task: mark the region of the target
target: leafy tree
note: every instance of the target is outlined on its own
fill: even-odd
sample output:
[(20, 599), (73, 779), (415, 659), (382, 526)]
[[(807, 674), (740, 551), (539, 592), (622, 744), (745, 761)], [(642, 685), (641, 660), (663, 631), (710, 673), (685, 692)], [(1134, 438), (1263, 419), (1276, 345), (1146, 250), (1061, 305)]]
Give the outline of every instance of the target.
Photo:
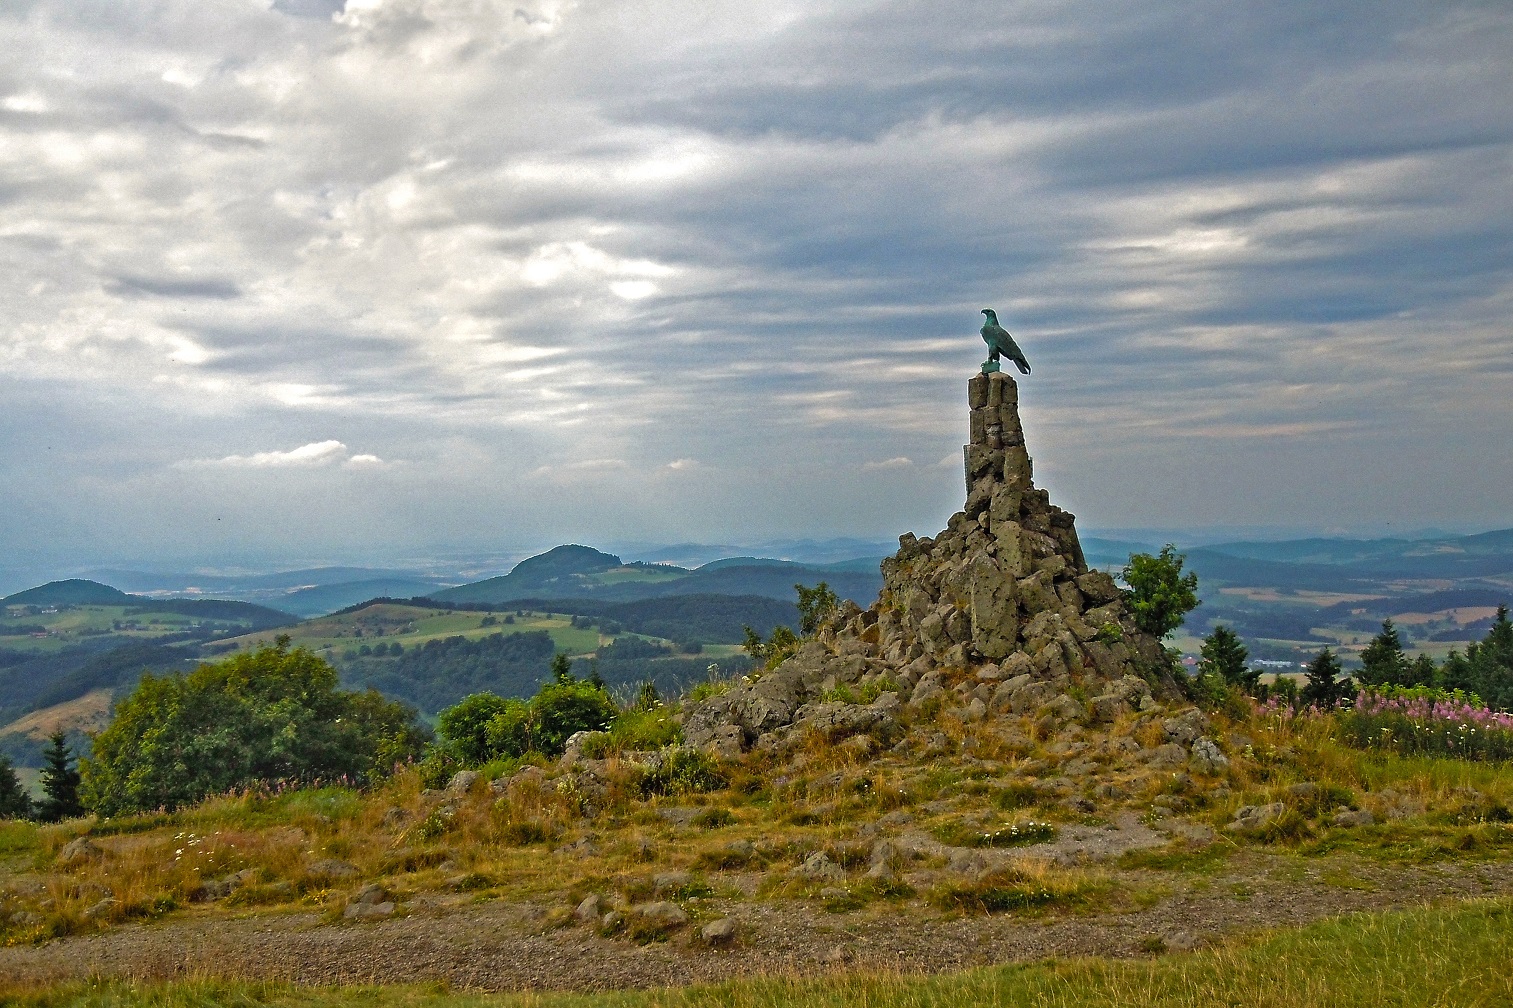
[(1160, 639), (1182, 624), (1187, 613), (1200, 604), (1196, 592), (1198, 580), (1194, 572), (1182, 573), (1186, 556), (1176, 553), (1174, 544), (1166, 544), (1157, 556), (1133, 553), (1120, 575), (1129, 587), (1128, 599), (1134, 621), (1142, 629)]
[(1358, 676), (1362, 683), (1369, 686), (1382, 685), (1407, 685), (1409, 663), (1403, 649), (1400, 635), (1391, 620), (1387, 619), (1383, 622), (1381, 631), (1361, 652), (1362, 667)]
[(553, 656), (550, 667), (551, 673), (555, 682), (560, 684), (569, 683), (576, 681), (571, 670), (571, 658), (566, 652), (558, 652)]
[(1299, 699), (1299, 690), (1296, 682), (1291, 676), (1280, 676), (1268, 687), (1263, 684), (1257, 693), (1263, 693), (1281, 700), (1291, 706), (1296, 707)]
[(338, 690), (335, 669), (304, 648), (290, 650), (284, 635), (276, 644), (199, 667), (186, 675), (144, 676), (135, 691), (119, 703), (109, 726), (95, 738), (91, 756), (82, 762), (84, 803), (103, 815), (160, 807), (171, 809), (239, 787), (283, 781), (346, 778), (358, 783), (385, 774), (398, 762), (417, 755), (429, 734), (416, 722), (414, 710), (376, 693)]
[(486, 691), (467, 696), (457, 704), (441, 712), (438, 718), (439, 731), (459, 757), (466, 762), (474, 764), (485, 762), (489, 757), (490, 748), (488, 730), (490, 722), (513, 702)]
[(49, 743), (43, 752), (44, 767), (40, 776), (44, 796), (37, 806), (37, 817), (43, 822), (54, 822), (83, 815), (85, 810), (79, 799), (80, 774), (74, 764), (74, 757), (66, 743), (64, 732), (58, 731), (49, 736)]
[(477, 765), (499, 757), (519, 757), (531, 752), (553, 755), (561, 754), (568, 738), (580, 731), (606, 730), (619, 712), (605, 690), (589, 682), (571, 678), (546, 682), (530, 701), (500, 698), (491, 694), (475, 694), (440, 713), (439, 725), (453, 752), (467, 764)]
[(577, 732), (602, 730), (608, 727), (618, 712), (614, 703), (604, 691), (587, 682), (547, 683), (531, 702), (535, 719), (534, 748), (548, 755), (558, 755), (564, 750), (567, 739)]
[(1212, 633), (1205, 640), (1200, 653), (1199, 670), (1207, 675), (1220, 676), (1226, 684), (1252, 690), (1260, 675), (1247, 667), (1248, 650), (1237, 635), (1228, 626), (1216, 625)]
[(801, 584), (794, 584), (798, 597), (797, 605), (800, 613), (800, 634), (805, 637), (811, 637), (817, 634), (833, 617), (839, 610), (840, 599), (834, 591), (829, 588), (827, 582), (821, 581), (813, 588), (807, 588)]
[(1303, 703), (1321, 707), (1331, 707), (1347, 695), (1350, 687), (1350, 680), (1338, 681), (1341, 670), (1339, 660), (1332, 650), (1325, 647), (1308, 666), (1306, 672), (1306, 682), (1300, 696)]
[(8, 756), (0, 753), (0, 819), (25, 819), (32, 813), (32, 803), (30, 797), (20, 781)]

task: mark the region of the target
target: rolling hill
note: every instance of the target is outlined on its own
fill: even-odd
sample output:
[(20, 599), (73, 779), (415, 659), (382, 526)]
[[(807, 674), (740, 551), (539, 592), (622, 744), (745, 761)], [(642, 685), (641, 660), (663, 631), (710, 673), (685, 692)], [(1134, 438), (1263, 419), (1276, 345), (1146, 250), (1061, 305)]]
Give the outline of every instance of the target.
[(693, 570), (661, 564), (624, 564), (619, 557), (582, 546), (562, 546), (522, 562), (509, 574), (431, 593), (430, 597), (440, 602), (501, 604), (524, 598), (589, 598), (623, 602), (669, 596), (752, 595), (782, 600), (794, 599), (794, 583), (815, 584), (823, 580), (840, 595), (865, 606), (875, 599), (882, 582), (876, 564), (868, 560), (855, 560), (820, 566), (758, 558), (730, 558), (714, 561)]

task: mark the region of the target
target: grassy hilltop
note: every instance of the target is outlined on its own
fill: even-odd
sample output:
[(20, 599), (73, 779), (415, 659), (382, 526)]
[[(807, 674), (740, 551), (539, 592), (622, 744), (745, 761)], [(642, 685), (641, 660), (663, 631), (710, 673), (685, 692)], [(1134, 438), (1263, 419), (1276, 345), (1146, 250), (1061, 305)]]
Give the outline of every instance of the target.
[[(832, 1003), (1263, 1004), (1285, 991), (1290, 1003), (1493, 1004), (1508, 993), (1505, 971), (1489, 968), (1510, 931), (1513, 777), (1508, 765), (1353, 748), (1333, 716), (1229, 703), (1207, 713), (1213, 734), (1227, 739), (1228, 764), (1201, 771), (1118, 757), (1117, 752), (1159, 752), (1170, 722), (1191, 717), (1178, 706), (1125, 714), (1099, 733), (1048, 731), (1032, 712), (974, 721), (939, 699), (901, 710), (902, 741), (883, 752), (811, 733), (788, 748), (718, 762), (675, 747), (684, 702), (627, 704), (609, 731), (589, 736), (565, 756), (490, 754), (468, 774), (429, 760), (368, 788), (252, 789), (179, 809), (0, 829), (2, 974), (34, 978), (91, 975), (168, 977), (182, 968), (208, 978), (166, 987), (119, 984), (15, 990), (19, 1003), (530, 1004)], [(684, 991), (489, 999), (417, 989), (349, 990), (269, 985), (280, 976), (318, 984), (435, 979), (466, 986), (647, 986), (695, 980), (723, 985)], [(1123, 957), (912, 978), (911, 973), (971, 967), (980, 954), (1000, 960), (1090, 954)], [(484, 975), (430, 949), (464, 947), (480, 931), (492, 934)], [(1255, 808), (1277, 809), (1258, 828), (1235, 828)], [(1307, 930), (1256, 934), (1254, 929), (1311, 922)], [(734, 934), (710, 939), (709, 925), (728, 919)], [(690, 695), (708, 697), (726, 685), (712, 681)], [(819, 977), (783, 979), (819, 967)]]

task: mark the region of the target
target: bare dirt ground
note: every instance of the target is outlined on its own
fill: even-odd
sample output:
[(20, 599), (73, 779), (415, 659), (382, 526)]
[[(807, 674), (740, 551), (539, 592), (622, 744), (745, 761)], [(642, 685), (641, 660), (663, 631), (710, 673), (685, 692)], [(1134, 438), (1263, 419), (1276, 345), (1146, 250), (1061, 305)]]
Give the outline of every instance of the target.
[(646, 945), (598, 936), (581, 926), (546, 927), (546, 907), (495, 900), (474, 902), (463, 896), (433, 896), (405, 904), (405, 915), (376, 922), (337, 922), (306, 912), (229, 914), (225, 909), (196, 909), (159, 921), (33, 946), (0, 949), (0, 980), (41, 982), (90, 977), (167, 978), (184, 975), (279, 979), (308, 984), (442, 981), (456, 988), (499, 990), (542, 988), (589, 990), (670, 985), (842, 966), (928, 972), (1071, 955), (1134, 956), (1210, 942), (1228, 934), (1305, 923), (1344, 912), (1385, 909), (1459, 898), (1513, 894), (1513, 864), (1502, 862), (1449, 863), (1420, 867), (1396, 867), (1350, 857), (1298, 858), (1250, 851), (1209, 872), (1114, 872), (1119, 908), (1038, 915), (955, 916), (942, 914), (917, 901), (882, 903), (840, 914), (800, 902), (710, 898), (696, 905), (701, 920), (729, 914), (739, 921), (740, 935), (731, 950), (707, 950), (690, 933)]

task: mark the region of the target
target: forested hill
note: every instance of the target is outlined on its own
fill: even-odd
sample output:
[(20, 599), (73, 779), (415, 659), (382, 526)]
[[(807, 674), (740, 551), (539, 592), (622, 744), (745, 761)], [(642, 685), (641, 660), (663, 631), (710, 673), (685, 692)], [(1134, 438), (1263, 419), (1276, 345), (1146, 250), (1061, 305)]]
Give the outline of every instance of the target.
[(69, 579), (52, 582), (0, 598), (0, 610), (16, 607), (46, 608), (64, 606), (88, 606), (125, 607), (129, 615), (173, 613), (202, 619), (237, 623), (256, 630), (289, 625), (298, 622), (298, 617), (277, 609), (242, 601), (186, 598), (160, 599), (126, 593), (110, 586), (83, 579)]
[(619, 557), (579, 545), (564, 545), (521, 562), (509, 574), (430, 593), (430, 597), (444, 603), (510, 603), (527, 599), (593, 599), (622, 602), (672, 596), (736, 595), (761, 596), (787, 601), (793, 598), (796, 582), (812, 586), (824, 580), (840, 596), (866, 607), (875, 599), (882, 583), (876, 560), (860, 560), (830, 565), (809, 565), (754, 558), (737, 558), (713, 562), (693, 570), (662, 564), (624, 563)]
[(711, 594), (661, 597), (627, 602), (613, 602), (595, 599), (558, 599), (524, 598), (502, 603), (472, 602), (448, 603), (425, 597), (406, 599), (379, 598), (363, 602), (329, 615), (336, 617), (358, 612), (375, 604), (394, 604), (477, 612), (510, 612), (520, 610), (557, 613), (591, 618), (627, 632), (679, 642), (732, 643), (742, 641), (744, 628), (749, 625), (766, 635), (777, 625), (797, 626), (799, 614), (795, 603), (766, 596)]

